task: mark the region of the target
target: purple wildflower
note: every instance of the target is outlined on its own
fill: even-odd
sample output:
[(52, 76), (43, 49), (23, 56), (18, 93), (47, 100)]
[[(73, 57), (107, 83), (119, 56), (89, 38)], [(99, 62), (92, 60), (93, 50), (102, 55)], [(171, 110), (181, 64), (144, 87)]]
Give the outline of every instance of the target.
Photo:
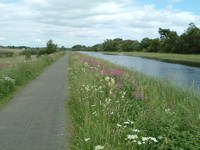
[(125, 73), (123, 71), (117, 70), (112, 70), (112, 74), (115, 75), (123, 75)]

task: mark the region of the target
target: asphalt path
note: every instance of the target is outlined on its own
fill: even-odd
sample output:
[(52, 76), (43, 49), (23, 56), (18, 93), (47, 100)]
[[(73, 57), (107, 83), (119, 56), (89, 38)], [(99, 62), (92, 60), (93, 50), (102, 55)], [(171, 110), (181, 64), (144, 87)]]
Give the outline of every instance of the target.
[(67, 138), (69, 133), (66, 131), (67, 121), (65, 110), (65, 103), (67, 99), (67, 60), (68, 56), (66, 55), (57, 61), (49, 67), (41, 74), (37, 78), (31, 82), (20, 91), (4, 108), (0, 110), (0, 150), (67, 150)]

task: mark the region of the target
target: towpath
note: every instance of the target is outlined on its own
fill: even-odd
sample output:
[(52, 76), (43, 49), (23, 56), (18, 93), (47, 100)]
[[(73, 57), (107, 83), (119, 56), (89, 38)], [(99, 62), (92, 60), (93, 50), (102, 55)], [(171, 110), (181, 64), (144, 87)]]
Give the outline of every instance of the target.
[(66, 132), (67, 120), (64, 107), (67, 98), (66, 94), (67, 90), (67, 55), (57, 61), (49, 67), (41, 74), (37, 78), (31, 82), (20, 91), (4, 108), (0, 110), (0, 150), (67, 150), (66, 138), (68, 137), (68, 133)]

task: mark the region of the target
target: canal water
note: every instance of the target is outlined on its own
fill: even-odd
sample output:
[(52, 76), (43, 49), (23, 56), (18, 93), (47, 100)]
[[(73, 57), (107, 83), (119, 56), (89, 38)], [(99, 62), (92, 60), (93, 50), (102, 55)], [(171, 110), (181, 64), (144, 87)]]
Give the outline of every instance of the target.
[(199, 89), (200, 89), (200, 67), (193, 67), (180, 64), (169, 63), (163, 62), (157, 60), (141, 58), (141, 57), (130, 56), (120, 55), (107, 55), (102, 53), (88, 52), (80, 52), (94, 57), (105, 59), (104, 60), (123, 66), (124, 66), (130, 69), (136, 70), (144, 73), (148, 75), (154, 76), (167, 79), (171, 81), (187, 87), (195, 87)]

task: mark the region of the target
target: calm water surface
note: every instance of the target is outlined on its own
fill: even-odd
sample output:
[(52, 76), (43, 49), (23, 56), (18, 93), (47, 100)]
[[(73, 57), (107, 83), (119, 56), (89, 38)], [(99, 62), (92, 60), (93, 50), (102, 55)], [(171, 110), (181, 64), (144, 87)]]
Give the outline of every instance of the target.
[(194, 86), (200, 89), (200, 67), (192, 67), (184, 65), (178, 64), (161, 62), (156, 60), (147, 59), (139, 57), (132, 56), (118, 55), (106, 55), (101, 53), (89, 52), (80, 52), (82, 53), (99, 58), (101, 58), (107, 61), (123, 66), (130, 68), (128, 69), (133, 69), (147, 74), (148, 75), (155, 76), (163, 78), (168, 79), (179, 84), (187, 86)]

